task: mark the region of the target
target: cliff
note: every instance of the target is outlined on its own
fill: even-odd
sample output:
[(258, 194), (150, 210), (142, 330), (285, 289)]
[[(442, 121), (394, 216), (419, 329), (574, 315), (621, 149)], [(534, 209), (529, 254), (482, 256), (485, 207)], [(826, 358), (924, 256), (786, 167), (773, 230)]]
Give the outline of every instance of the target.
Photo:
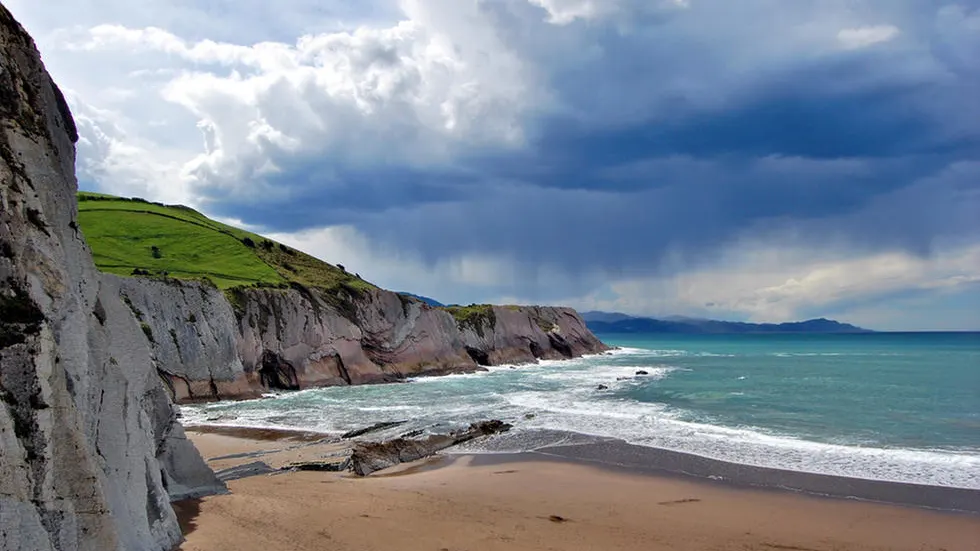
[(474, 305), (441, 307), (408, 294), (385, 291), (339, 265), (333, 265), (265, 237), (217, 222), (188, 207), (84, 192), (79, 194), (79, 226), (92, 249), (97, 268), (120, 277), (106, 277), (139, 321), (158, 370), (168, 383), (173, 400), (185, 401), (256, 397), (269, 389), (289, 389), (395, 381), (408, 376), (474, 371), (484, 365), (533, 362), (540, 358), (568, 358), (606, 349), (573, 310), (560, 308)]
[(535, 362), (539, 359), (563, 359), (606, 350), (573, 309), (550, 307), (476, 306), (453, 310), (432, 307), (416, 299), (380, 289), (352, 290), (325, 290), (295, 285), (289, 289), (237, 288), (224, 292), (203, 282), (127, 278), (107, 275), (106, 280), (140, 320), (144, 338), (152, 350), (154, 361), (176, 401), (189, 401), (255, 397), (270, 389), (297, 389), (321, 386), (362, 384), (396, 381), (406, 377), (475, 371), (486, 365)]
[(65, 100), (44, 69), (32, 40), (4, 7), (0, 5), (0, 528), (0, 550), (170, 550), (182, 539), (169, 499), (224, 490), (183, 434), (165, 388), (155, 370), (139, 324), (112, 285), (97, 270), (76, 223), (74, 164), (76, 131)]
[[(211, 281), (183, 281), (169, 277), (133, 278), (99, 272), (80, 229), (74, 170), (76, 130), (66, 101), (44, 68), (32, 39), (0, 4), (0, 470), (0, 550), (168, 550), (182, 540), (170, 500), (227, 491), (184, 435), (173, 401), (253, 397), (265, 390), (393, 381), (409, 376), (476, 370), (482, 365), (570, 357), (606, 349), (573, 310), (563, 308), (482, 306), (435, 308), (413, 298), (379, 289), (341, 267), (328, 265), (301, 253), (214, 222), (187, 208), (180, 209), (181, 230), (218, 235), (232, 255), (207, 267), (227, 271), (183, 274)], [(149, 245), (150, 260), (172, 261), (171, 253), (187, 241), (177, 234), (164, 249)], [(113, 213), (113, 224), (136, 220), (133, 213)], [(142, 212), (166, 208), (143, 201)], [(94, 256), (117, 252), (106, 246)], [(255, 252), (243, 255), (239, 245)]]

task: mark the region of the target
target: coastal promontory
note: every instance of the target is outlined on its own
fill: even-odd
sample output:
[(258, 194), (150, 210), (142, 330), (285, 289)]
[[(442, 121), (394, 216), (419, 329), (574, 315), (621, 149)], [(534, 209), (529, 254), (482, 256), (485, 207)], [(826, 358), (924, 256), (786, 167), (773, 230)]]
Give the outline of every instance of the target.
[[(564, 308), (477, 305), (441, 308), (379, 288), (346, 271), (260, 237), (238, 234), (182, 206), (175, 218), (168, 207), (137, 201), (126, 202), (139, 208), (115, 214), (113, 226), (124, 229), (123, 218), (144, 216), (143, 222), (187, 224), (225, 241), (202, 252), (219, 256), (224, 248), (246, 260), (210, 277), (155, 269), (154, 263), (179, 252), (164, 243), (138, 242), (137, 249), (145, 248), (146, 267), (113, 268), (112, 253), (129, 254), (88, 223), (94, 211), (79, 211), (74, 167), (77, 132), (66, 100), (47, 72), (31, 37), (4, 7), (0, 5), (0, 528), (0, 551), (171, 550), (183, 539), (170, 501), (227, 492), (184, 434), (175, 401), (257, 397), (266, 390), (398, 381), (413, 376), (473, 371), (490, 364), (533, 362), (540, 358), (567, 358), (606, 349), (573, 310)], [(102, 208), (123, 201), (103, 197)]]
[(176, 402), (258, 397), (265, 391), (402, 381), (407, 377), (472, 372), (489, 365), (533, 363), (540, 359), (565, 359), (606, 350), (606, 346), (589, 330), (577, 312), (569, 308), (506, 305), (433, 306), (411, 295), (384, 290), (343, 266), (330, 264), (268, 238), (217, 222), (190, 208), (96, 194), (80, 193), (79, 227), (93, 250), (96, 265), (105, 272), (104, 281), (121, 298), (138, 321), (155, 367)]

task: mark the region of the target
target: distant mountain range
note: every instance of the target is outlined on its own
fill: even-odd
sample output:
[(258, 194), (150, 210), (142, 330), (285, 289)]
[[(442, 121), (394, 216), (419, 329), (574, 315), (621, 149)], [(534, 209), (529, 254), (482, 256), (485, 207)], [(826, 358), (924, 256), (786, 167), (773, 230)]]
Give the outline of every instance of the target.
[(637, 317), (624, 314), (595, 311), (581, 313), (589, 329), (595, 333), (672, 333), (695, 334), (776, 333), (868, 333), (873, 331), (849, 324), (823, 318), (775, 324), (771, 323), (760, 323), (736, 322), (673, 316), (662, 318)]
[(398, 292), (398, 294), (412, 297), (417, 299), (431, 306), (437, 307), (441, 307), (445, 306), (444, 304), (439, 302), (434, 299), (427, 297), (407, 292)]

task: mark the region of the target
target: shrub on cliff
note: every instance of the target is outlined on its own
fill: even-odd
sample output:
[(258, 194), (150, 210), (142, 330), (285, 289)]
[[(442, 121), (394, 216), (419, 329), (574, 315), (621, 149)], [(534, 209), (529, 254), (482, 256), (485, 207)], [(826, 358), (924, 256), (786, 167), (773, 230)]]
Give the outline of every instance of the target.
[(449, 306), (441, 308), (453, 315), (460, 329), (468, 327), (471, 328), (480, 336), (484, 336), (484, 330), (488, 328), (491, 329), (495, 326), (496, 318), (493, 308), (493, 306), (485, 304), (472, 304), (468, 306)]

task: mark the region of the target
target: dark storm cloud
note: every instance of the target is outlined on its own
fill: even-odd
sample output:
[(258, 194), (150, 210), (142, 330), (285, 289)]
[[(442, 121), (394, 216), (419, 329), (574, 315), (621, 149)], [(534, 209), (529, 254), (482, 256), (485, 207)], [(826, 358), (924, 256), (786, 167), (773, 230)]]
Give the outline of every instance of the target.
[(424, 170), (405, 166), (346, 169), (333, 162), (318, 163), (306, 161), (295, 165), (285, 164), (281, 173), (266, 180), (267, 188), (276, 192), (231, 196), (218, 192), (204, 196), (209, 212), (222, 216), (243, 217), (246, 222), (261, 225), (273, 231), (294, 231), (327, 225), (358, 224), (366, 216), (421, 205), (473, 200), (480, 190), (476, 176), (466, 171), (456, 170)]
[[(464, 249), (516, 255), (530, 264), (552, 263), (575, 271), (596, 265), (621, 275), (641, 275), (653, 270), (670, 271), (661, 262), (667, 252), (681, 255), (687, 267), (715, 260), (709, 252), (736, 240), (746, 232), (797, 243), (814, 244), (848, 242), (867, 250), (898, 247), (924, 253), (937, 236), (977, 236), (980, 200), (975, 188), (980, 166), (972, 166), (957, 175), (944, 173), (923, 179), (905, 189), (873, 197), (852, 191), (861, 185), (847, 175), (830, 171), (823, 180), (832, 191), (817, 183), (807, 189), (786, 184), (782, 176), (758, 167), (719, 169), (717, 179), (690, 182), (676, 181), (671, 185), (629, 194), (589, 191), (566, 191), (536, 188), (512, 188), (489, 194), (484, 200), (467, 203), (434, 204), (366, 217), (358, 225), (369, 234), (390, 243), (426, 251), (432, 260)], [(801, 175), (793, 175), (791, 163), (787, 163), (788, 178), (808, 178), (813, 167), (802, 168)], [(866, 170), (875, 172), (880, 167), (872, 163)], [(782, 193), (769, 194), (764, 185)]]
[[(480, 150), (457, 156), (452, 166), (356, 168), (339, 159), (277, 162), (285, 170), (267, 184), (286, 192), (273, 197), (239, 198), (217, 195), (213, 211), (282, 232), (333, 224), (351, 224), (379, 243), (415, 251), (430, 262), (468, 252), (488, 252), (514, 257), (533, 281), (538, 265), (555, 265), (575, 273), (595, 267), (625, 275), (665, 271), (665, 258), (682, 258), (695, 265), (723, 246), (747, 235), (762, 235), (814, 245), (844, 244), (871, 251), (895, 247), (926, 254), (935, 240), (980, 237), (980, 128), (968, 124), (977, 118), (978, 69), (960, 54), (974, 35), (937, 34), (935, 5), (915, 4), (920, 21), (908, 9), (890, 19), (908, 25), (894, 42), (855, 50), (830, 51), (818, 56), (779, 54), (767, 65), (768, 48), (779, 48), (779, 36), (758, 36), (758, 48), (730, 48), (757, 39), (751, 35), (694, 36), (690, 21), (658, 15), (649, 19), (650, 28), (625, 33), (597, 24), (580, 40), (598, 40), (594, 53), (582, 53), (582, 63), (564, 62), (550, 67), (547, 81), (559, 107), (529, 120), (529, 142), (521, 151)], [(542, 41), (516, 26), (508, 32), (529, 57), (541, 63), (554, 61), (555, 53), (532, 49)], [(729, 66), (754, 55), (763, 58), (742, 76)], [(694, 79), (694, 89), (676, 85)], [(541, 32), (561, 33), (557, 26)]]
[[(920, 109), (925, 103), (939, 101), (962, 101), (954, 89), (921, 83), (909, 84), (883, 83), (871, 89), (844, 94), (819, 91), (821, 82), (839, 79), (841, 67), (809, 67), (790, 77), (792, 82), (777, 81), (743, 104), (718, 110), (637, 123), (597, 133), (593, 129), (568, 127), (557, 121), (545, 133), (545, 151), (564, 151), (570, 159), (588, 151), (590, 161), (600, 164), (627, 162), (633, 158), (654, 155), (684, 154), (700, 156), (734, 155), (751, 156), (782, 155), (819, 158), (878, 157), (928, 153), (961, 153), (977, 146), (976, 140), (953, 139), (943, 135), (944, 122)], [(846, 68), (850, 71), (868, 70), (868, 66)]]

